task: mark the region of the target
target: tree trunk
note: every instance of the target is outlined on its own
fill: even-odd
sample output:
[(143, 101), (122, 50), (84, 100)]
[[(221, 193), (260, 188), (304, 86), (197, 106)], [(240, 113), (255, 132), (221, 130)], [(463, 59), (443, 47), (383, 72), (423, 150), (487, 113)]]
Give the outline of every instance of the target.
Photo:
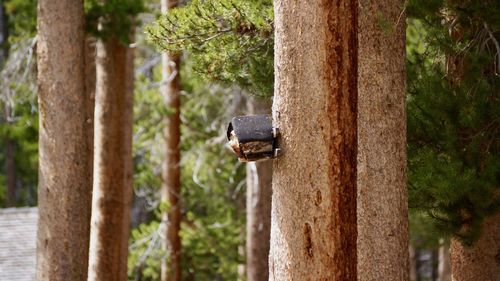
[[(133, 140), (133, 133), (134, 117), (133, 113), (134, 101), (135, 77), (135, 67), (134, 63), (135, 57), (135, 49), (131, 48), (127, 48), (126, 58), (125, 83), (127, 98), (125, 101), (124, 117), (125, 121), (124, 136), (124, 156), (126, 160), (124, 166), (124, 176), (125, 174), (124, 184), (125, 188), (124, 193), (125, 200), (124, 211), (124, 221), (122, 227), (121, 246), (122, 244), (122, 257), (120, 261), (122, 270), (120, 280), (128, 280), (127, 277), (129, 239), (131, 224), (131, 209), (134, 186)], [(135, 28), (132, 28), (130, 34), (130, 40), (134, 42), (135, 36)]]
[(86, 120), (86, 109), (84, 77), (84, 14), (82, 1), (64, 0), (54, 1), (40, 0), (38, 4), (38, 42), (37, 47), (39, 111), (39, 188), (38, 201), (39, 215), (37, 241), (37, 279), (50, 281), (83, 280), (87, 279), (91, 188), (89, 177)]
[(94, 135), (94, 116), (95, 100), (96, 78), (96, 66), (95, 62), (96, 58), (96, 39), (88, 35), (85, 40), (85, 53), (84, 57), (85, 61), (85, 95), (87, 115), (86, 116), (86, 129), (88, 133), (87, 135), (88, 161), (90, 169), (89, 170), (89, 179), (93, 179), (93, 169)]
[[(16, 143), (8, 136), (4, 138), (5, 148), (5, 172), (7, 189), (6, 198), (6, 207), (14, 207), (16, 204), (16, 189), (15, 166), (14, 148)], [(0, 0), (0, 71), (4, 67), (4, 63), (7, 61), (9, 52), (8, 41), (8, 18), (2, 0)], [(12, 108), (7, 99), (5, 102), (5, 118), (8, 125), (12, 122)]]
[(451, 243), (451, 254), (452, 276), (452, 281), (498, 281), (500, 274), (500, 214), (497, 214), (483, 221), (483, 228), (481, 238), (471, 247), (464, 246), (457, 240), (453, 239)]
[(410, 263), (409, 280), (412, 281), (416, 281), (418, 280), (417, 267), (417, 261), (418, 257), (417, 252), (414, 247), (410, 245), (409, 251)]
[[(408, 213), (406, 179), (406, 123), (405, 100), (405, 18), (403, 14), (404, 0), (361, 0), (359, 6), (359, 53), (358, 153), (358, 275), (359, 281), (373, 281), (377, 280), (406, 281), (409, 277), (409, 252)], [(386, 31), (381, 27), (380, 20), (387, 21), (390, 25)]]
[(357, 235), (356, 214), (357, 88), (357, 1), (352, 0), (326, 1), (293, 1), (275, 0), (275, 93), (273, 109), (274, 125), (280, 128), (282, 135), (279, 142), (284, 155), (274, 161), (273, 172), (272, 218), (270, 256), (270, 280), (315, 280), (356, 281), (356, 239)]
[(97, 77), (94, 137), (94, 176), (92, 210), (89, 273), (89, 280), (95, 281), (102, 280), (110, 281), (117, 280), (127, 280), (127, 264), (129, 225), (130, 217), (129, 208), (132, 189), (131, 174), (132, 160), (131, 149), (132, 111), (133, 95), (130, 84), (133, 79), (132, 64), (132, 51), (115, 37), (97, 41), (96, 73)]
[[(5, 173), (7, 186), (6, 207), (15, 207), (17, 202), (16, 189), (16, 178), (15, 153), (15, 145), (14, 140), (8, 136), (4, 139), (5, 145)], [(12, 125), (12, 108), (9, 103), (9, 101), (6, 101), (5, 108), (5, 113), (7, 125)]]
[(448, 241), (444, 241), (444, 239), (440, 239), (439, 254), (438, 273), (438, 277), (437, 281), (452, 281), (451, 276), (451, 269), (450, 250), (450, 246)]
[[(179, 234), (182, 217), (180, 196), (181, 192), (180, 171), (180, 81), (180, 60), (179, 56), (166, 53), (162, 53), (162, 70), (163, 82), (161, 91), (165, 101), (165, 105), (173, 111), (173, 113), (165, 117), (165, 127), (164, 131), (165, 145), (165, 158), (163, 162), (162, 175), (163, 180), (161, 198), (163, 202), (167, 203), (168, 209), (163, 215), (164, 231), (162, 245), (166, 255), (161, 266), (161, 281), (181, 281), (181, 240)], [(177, 1), (165, 0), (161, 0), (162, 13), (166, 13), (171, 9), (177, 6)]]
[(7, 60), (9, 48), (8, 47), (9, 28), (8, 27), (8, 19), (3, 2), (5, 1), (1, 0), (0, 1), (0, 71)]
[[(247, 215), (246, 263), (247, 281), (267, 281), (269, 277), (269, 271), (268, 262), (270, 242), (271, 212), (272, 182), (272, 161), (264, 161), (262, 162), (251, 162), (247, 164), (246, 173), (247, 188), (246, 217)], [(271, 104), (268, 102), (251, 99), (248, 106), (251, 114), (268, 114), (271, 110)]]

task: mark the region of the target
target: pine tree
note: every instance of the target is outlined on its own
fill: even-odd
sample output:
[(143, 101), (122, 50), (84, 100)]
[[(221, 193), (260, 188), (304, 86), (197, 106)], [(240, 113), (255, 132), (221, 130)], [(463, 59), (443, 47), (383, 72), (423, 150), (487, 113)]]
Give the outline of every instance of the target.
[(275, 3), (275, 92), (273, 108), (273, 124), (281, 129), (280, 145), (284, 154), (273, 162), (273, 187), (270, 262), (270, 280), (357, 280), (356, 266), (357, 262), (356, 249), (357, 228), (356, 219), (356, 180), (358, 65), (357, 1), (345, 1), (321, 3), (317, 1), (308, 2), (277, 1)]
[[(130, 204), (133, 186), (132, 141), (133, 107), (133, 83), (134, 79), (133, 50), (129, 48), (128, 44), (133, 37), (134, 16), (142, 9), (141, 2), (127, 2), (110, 0), (105, 2), (97, 1), (89, 4), (87, 15), (88, 19), (92, 20), (92, 16), (98, 15), (99, 29), (92, 30), (98, 38), (96, 49), (96, 76), (94, 144), (95, 149), (94, 154), (93, 188), (89, 266), (89, 280), (125, 280), (127, 276), (128, 245), (130, 217)], [(89, 21), (90, 26), (96, 22)]]
[(410, 42), (408, 56), (409, 91), (408, 95), (409, 176), (410, 206), (417, 210), (426, 212), (435, 219), (434, 223), (442, 235), (453, 235), (469, 246), (480, 237), (482, 220), (499, 211), (500, 202), (497, 197), (500, 159), (498, 155), (500, 144), (498, 140), (500, 111), (496, 101), (498, 97), (498, 65), (495, 58), (497, 53), (496, 45), (498, 30), (498, 13), (500, 5), (493, 1), (470, 1), (466, 3), (444, 2), (419, 2), (409, 1), (408, 14), (412, 21), (408, 32), (410, 41), (428, 42), (426, 46), (417, 42)]
[(0, 198), (0, 204), (15, 206), (35, 205), (37, 198), (36, 194), (38, 157), (38, 118), (36, 110), (36, 81), (34, 53), (36, 38), (33, 38), (36, 26), (36, 3), (32, 1), (4, 0), (0, 2), (0, 85), (0, 135), (0, 162), (4, 173), (0, 173)]
[(408, 226), (408, 204), (406, 174), (407, 161), (406, 157), (405, 50), (405, 29), (404, 2), (399, 0), (359, 1), (359, 57), (357, 62), (359, 67), (358, 86), (358, 156), (357, 173), (358, 195), (357, 221), (358, 225), (358, 281), (378, 280), (396, 280), (405, 281), (409, 279)]
[(417, 211), (426, 211), (441, 234), (453, 236), (451, 255), (454, 280), (495, 280), (499, 274), (498, 267), (493, 266), (495, 254), (487, 251), (498, 247), (498, 226), (494, 226), (500, 209), (500, 201), (498, 197), (500, 173), (499, 143), (500, 113), (498, 103), (498, 55), (500, 51), (498, 44), (500, 3), (494, 1), (410, 1), (407, 11), (413, 20), (412, 38), (428, 42), (427, 46), (413, 44), (408, 54), (410, 83), (409, 92), (409, 124), (410, 203)]
[(86, 280), (87, 276), (91, 188), (91, 184), (88, 177), (88, 160), (86, 121), (86, 105), (84, 97), (84, 9), (81, 1), (64, 0), (60, 1), (38, 1), (38, 44), (37, 48), (39, 108), (40, 116), (40, 132), (39, 141), (40, 149), (38, 210), (39, 214), (37, 245), (37, 280)]
[[(272, 94), (273, 85), (272, 10), (272, 1), (193, 1), (188, 5), (179, 9), (172, 10), (161, 18), (156, 26), (149, 28), (150, 39), (164, 49), (174, 52), (187, 51), (192, 64), (197, 72), (210, 80), (229, 85), (236, 84), (256, 96), (267, 97)], [(247, 261), (246, 268), (248, 281), (267, 280), (268, 272), (267, 260), (269, 251), (269, 240), (271, 192), (271, 162), (267, 163), (247, 164)], [(254, 102), (251, 107), (256, 108), (250, 113), (265, 112), (270, 111), (270, 105), (262, 107), (257, 105), (263, 102)]]
[[(168, 115), (164, 117), (165, 123), (164, 135), (165, 145), (165, 153), (162, 168), (162, 201), (169, 208), (164, 212), (162, 220), (164, 225), (164, 229), (162, 245), (165, 255), (162, 260), (161, 273), (161, 281), (181, 281), (181, 247), (180, 230), (182, 217), (181, 210), (181, 179), (180, 162), (181, 158), (180, 151), (180, 139), (181, 135), (180, 128), (181, 124), (180, 115), (180, 110), (181, 106), (180, 101), (181, 86), (180, 71), (180, 55), (171, 53), (162, 53), (162, 79), (161, 93), (164, 99), (165, 105), (170, 111)], [(167, 13), (177, 6), (177, 1), (161, 0), (162, 13)]]
[[(248, 281), (267, 281), (269, 277), (269, 272), (268, 261), (270, 245), (271, 211), (272, 189), (272, 161), (251, 162), (246, 164), (246, 183), (247, 187), (246, 196), (246, 271)], [(271, 102), (266, 99), (262, 99), (250, 98), (247, 104), (250, 114), (269, 114), (271, 110)]]

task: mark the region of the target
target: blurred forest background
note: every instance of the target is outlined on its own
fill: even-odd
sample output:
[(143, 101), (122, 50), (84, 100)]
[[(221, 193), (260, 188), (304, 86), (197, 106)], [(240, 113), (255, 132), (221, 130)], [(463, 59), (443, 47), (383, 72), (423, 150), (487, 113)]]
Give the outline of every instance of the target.
[[(256, 103), (269, 112), (273, 92), (274, 20), (272, 0), (181, 1), (176, 8), (170, 7), (168, 14), (162, 13), (159, 1), (138, 1), (108, 1), (108, 6), (95, 5), (94, 1), (85, 1), (88, 36), (98, 38), (107, 34), (97, 32), (93, 23), (104, 14), (124, 13), (135, 30), (135, 36), (127, 43), (135, 50), (133, 104), (133, 200), (131, 211), (128, 265), (128, 280), (160, 280), (162, 262), (166, 255), (162, 243), (162, 219), (171, 206), (162, 202), (162, 168), (166, 153), (164, 120), (177, 111), (166, 104), (160, 90), (166, 79), (162, 70), (162, 50), (179, 57), (180, 121), (180, 214), (181, 268), (183, 280), (245, 280), (245, 264), (247, 171), (226, 146), (226, 126), (233, 116), (254, 113)], [(485, 222), (498, 224), (500, 204), (500, 114), (498, 86), (500, 82), (500, 3), (496, 1), (469, 1), (407, 0), (401, 11), (402, 22), (406, 14), (406, 47), (408, 142), (408, 179), (412, 280), (450, 280), (449, 255), (450, 240), (455, 239), (468, 246), (473, 245), (484, 234)], [(0, 208), (37, 206), (39, 110), (37, 100), (36, 49), (37, 41), (37, 4), (35, 0), (2, 0), (0, 18), (0, 164)], [(390, 34), (394, 27), (380, 15), (373, 15), (379, 17), (380, 27)], [(126, 29), (119, 34), (127, 40), (130, 30)]]

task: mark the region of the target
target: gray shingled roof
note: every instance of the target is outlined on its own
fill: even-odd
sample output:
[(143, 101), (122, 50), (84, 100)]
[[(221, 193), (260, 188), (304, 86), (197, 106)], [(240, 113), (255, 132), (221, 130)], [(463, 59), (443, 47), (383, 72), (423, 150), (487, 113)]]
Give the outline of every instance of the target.
[(6, 209), (0, 209), (0, 281), (34, 281), (36, 273), (36, 239), (38, 212), (37, 208), (10, 208)]

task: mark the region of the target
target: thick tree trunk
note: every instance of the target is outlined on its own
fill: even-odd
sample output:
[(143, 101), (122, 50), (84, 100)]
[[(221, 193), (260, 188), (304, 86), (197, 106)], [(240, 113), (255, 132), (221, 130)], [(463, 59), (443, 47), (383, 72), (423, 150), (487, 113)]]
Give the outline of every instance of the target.
[(438, 275), (437, 281), (452, 281), (451, 276), (451, 267), (450, 250), (450, 246), (448, 241), (443, 241), (445, 240), (441, 239), (439, 248)]
[(275, 0), (275, 98), (273, 108), (274, 125), (280, 128), (282, 135), (279, 142), (284, 154), (274, 161), (270, 263), (270, 280), (317, 280), (356, 281), (356, 239), (357, 235), (356, 212), (357, 90), (357, 0), (323, 1), (293, 1)]
[(38, 61), (39, 129), (39, 193), (38, 197), (39, 215), (37, 245), (37, 279), (50, 281), (83, 280), (87, 279), (91, 188), (91, 183), (89, 177), (86, 118), (86, 109), (84, 77), (84, 14), (82, 1), (66, 0), (53, 1), (41, 0), (38, 4), (38, 34), (37, 57)]
[[(359, 7), (359, 52), (359, 64), (358, 143), (358, 267), (358, 281), (373, 281), (377, 280), (406, 281), (409, 277), (409, 252), (408, 214), (406, 180), (406, 124), (405, 101), (405, 18), (403, 12), (404, 0), (360, 0)], [(390, 23), (390, 30), (384, 30), (379, 23), (382, 19)]]
[(96, 72), (97, 76), (94, 141), (94, 176), (92, 209), (89, 272), (89, 281), (100, 281), (127, 280), (127, 251), (130, 215), (129, 208), (132, 189), (131, 174), (132, 161), (131, 148), (131, 126), (133, 95), (130, 84), (133, 79), (131, 50), (113, 36), (105, 41), (98, 39), (97, 46)]
[[(165, 101), (165, 105), (173, 111), (173, 113), (165, 117), (165, 127), (164, 131), (165, 147), (165, 158), (163, 162), (162, 173), (163, 180), (161, 197), (162, 201), (167, 203), (169, 207), (163, 216), (164, 229), (162, 246), (166, 254), (161, 267), (161, 281), (181, 281), (181, 240), (179, 234), (182, 217), (180, 196), (181, 192), (180, 171), (180, 77), (179, 73), (180, 69), (180, 56), (164, 53), (162, 55), (162, 69), (163, 83), (161, 91)], [(161, 0), (162, 13), (166, 13), (171, 9), (177, 6), (177, 1), (165, 0)]]
[(452, 240), (451, 245), (451, 254), (452, 276), (452, 281), (498, 281), (500, 276), (500, 214), (497, 214), (483, 221), (483, 228), (481, 238), (471, 247), (464, 246), (457, 240)]
[[(268, 262), (270, 242), (271, 212), (272, 182), (272, 161), (265, 161), (261, 162), (251, 162), (247, 164), (246, 174), (247, 188), (246, 215), (247, 219), (246, 252), (246, 263), (247, 281), (267, 281), (269, 277), (269, 271)], [(270, 102), (262, 101), (251, 99), (248, 103), (249, 110), (251, 114), (268, 114), (271, 110), (271, 106)]]

